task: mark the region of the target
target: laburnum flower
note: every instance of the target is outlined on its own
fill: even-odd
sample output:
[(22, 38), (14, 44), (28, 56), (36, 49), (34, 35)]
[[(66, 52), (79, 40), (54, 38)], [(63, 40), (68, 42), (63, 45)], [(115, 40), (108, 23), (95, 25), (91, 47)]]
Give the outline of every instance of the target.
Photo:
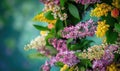
[(95, 9), (91, 10), (91, 16), (94, 16), (99, 18), (99, 17), (103, 16), (107, 16), (108, 12), (112, 10), (112, 7), (109, 5), (105, 3), (101, 3), (103, 4), (97, 4), (97, 7)]
[(98, 24), (97, 31), (95, 32), (97, 37), (103, 37), (105, 34), (109, 29), (109, 25), (107, 25), (105, 20), (103, 21), (99, 21)]
[(40, 31), (40, 35), (43, 36), (47, 36), (48, 35), (48, 31)]
[(69, 66), (65, 64), (60, 70), (61, 71), (66, 71), (69, 67)]
[(116, 64), (114, 63), (110, 64), (108, 67), (107, 65), (107, 70), (105, 71), (119, 71), (119, 69), (118, 69)]
[(111, 16), (115, 18), (117, 18), (119, 15), (119, 9), (115, 8), (111, 11)]
[(112, 5), (117, 8), (120, 9), (120, 0), (113, 0), (113, 1)]
[(44, 13), (45, 13), (47, 12), (43, 12), (35, 16), (33, 20), (43, 22), (47, 22), (45, 23), (52, 24), (50, 23), (55, 24), (56, 22), (56, 20), (50, 20), (46, 18), (45, 19)]

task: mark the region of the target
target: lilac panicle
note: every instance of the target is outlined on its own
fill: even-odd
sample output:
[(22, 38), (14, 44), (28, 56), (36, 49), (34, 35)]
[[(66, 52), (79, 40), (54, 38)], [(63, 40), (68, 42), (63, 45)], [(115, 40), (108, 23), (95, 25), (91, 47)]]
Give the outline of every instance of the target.
[(96, 28), (96, 23), (91, 19), (85, 22), (81, 22), (76, 25), (77, 26), (65, 27), (63, 31), (62, 29), (62, 37), (67, 39), (72, 38), (76, 39), (77, 38), (83, 38), (87, 36), (93, 36), (95, 32)]
[(50, 66), (48, 61), (47, 60), (43, 66), (42, 64), (42, 70), (45, 71), (50, 71)]
[(66, 51), (64, 52), (60, 52), (54, 57), (50, 60), (50, 65), (54, 65), (55, 62), (61, 62), (65, 64), (66, 64), (71, 67), (71, 66), (75, 65), (79, 62), (80, 62), (78, 58), (77, 59), (77, 55), (76, 57), (73, 51)]
[(67, 49), (66, 40), (59, 39), (59, 40), (55, 38), (51, 39), (49, 39), (50, 44), (54, 45), (53, 46), (57, 51), (62, 52), (69, 50)]
[(84, 5), (86, 4), (90, 4), (99, 3), (101, 1), (99, 0), (74, 0), (77, 2), (75, 3), (80, 3)]

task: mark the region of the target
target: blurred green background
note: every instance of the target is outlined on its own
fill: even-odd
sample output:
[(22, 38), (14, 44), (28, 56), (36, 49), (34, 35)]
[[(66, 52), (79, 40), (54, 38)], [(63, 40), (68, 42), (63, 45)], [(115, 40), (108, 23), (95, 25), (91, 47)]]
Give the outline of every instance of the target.
[[(44, 6), (43, 4), (38, 1), (40, 0), (0, 0), (0, 71), (38, 71), (40, 70), (40, 66), (44, 63), (45, 59), (35, 58), (34, 57), (30, 58), (29, 55), (35, 52), (34, 50), (32, 51), (26, 51), (24, 50), (24, 46), (28, 43), (33, 39), (39, 35), (39, 31), (33, 27), (33, 24), (37, 23), (32, 21), (32, 20), (35, 15), (41, 11)], [(89, 39), (94, 39), (95, 42), (96, 40), (96, 44), (100, 44), (98, 40), (95, 36), (94, 38), (89, 37)], [(84, 20), (87, 20), (91, 17), (86, 12)], [(51, 71), (58, 71), (54, 66)], [(44, 23), (38, 23), (36, 24), (40, 24), (44, 25)]]
[(45, 63), (43, 59), (35, 58), (29, 58), (28, 55), (34, 51), (25, 51), (24, 49), (24, 45), (30, 42), (30, 40), (34, 39), (35, 37), (39, 35), (39, 31), (37, 30), (32, 26), (35, 22), (32, 21), (32, 18), (38, 13), (42, 10), (43, 6), (44, 5), (40, 3), (39, 0), (0, 0), (0, 71), (39, 71), (41, 64)]

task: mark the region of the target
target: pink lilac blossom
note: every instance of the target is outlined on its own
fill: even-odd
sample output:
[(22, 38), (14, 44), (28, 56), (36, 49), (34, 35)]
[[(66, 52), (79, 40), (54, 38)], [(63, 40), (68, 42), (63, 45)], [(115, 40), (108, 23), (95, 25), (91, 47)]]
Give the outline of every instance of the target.
[(66, 43), (66, 40), (59, 39), (59, 40), (55, 38), (51, 39), (49, 39), (50, 44), (52, 44), (55, 49), (59, 52), (61, 52), (68, 51)]
[(46, 56), (49, 56), (51, 54), (49, 49), (45, 48), (47, 47), (44, 47), (36, 49), (42, 54)]
[(61, 62), (65, 64), (66, 64), (71, 67), (71, 66), (75, 65), (80, 62), (79, 60), (75, 55), (73, 51), (64, 51), (66, 52), (61, 52), (59, 53), (54, 57), (50, 60), (50, 65), (54, 65), (55, 62)]
[(48, 61), (47, 60), (43, 66), (42, 65), (42, 70), (45, 71), (50, 71), (50, 66)]
[(116, 45), (110, 45), (108, 46), (107, 46), (104, 54), (102, 58), (98, 60), (94, 60), (93, 62), (93, 66), (92, 66), (94, 71), (98, 70), (101, 71), (106, 71), (107, 64), (108, 65), (112, 63), (114, 59), (114, 54), (112, 53), (118, 49), (118, 46)]
[(100, 0), (74, 0), (77, 2), (75, 3), (80, 3), (84, 5), (87, 4), (100, 3)]
[(59, 4), (60, 2), (60, 0), (41, 0), (39, 1), (45, 4), (49, 3), (50, 2), (54, 2), (54, 4)]
[(62, 29), (62, 37), (67, 39), (72, 38), (76, 39), (77, 38), (83, 38), (87, 36), (93, 36), (95, 32), (96, 28), (96, 23), (91, 19), (85, 22), (81, 22), (76, 25), (77, 26), (65, 27), (63, 31)]

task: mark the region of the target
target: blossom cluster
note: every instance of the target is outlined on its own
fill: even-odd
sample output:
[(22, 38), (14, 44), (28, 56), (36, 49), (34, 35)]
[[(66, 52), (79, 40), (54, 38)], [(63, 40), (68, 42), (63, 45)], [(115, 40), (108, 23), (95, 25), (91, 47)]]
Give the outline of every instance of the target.
[(66, 20), (67, 18), (67, 14), (66, 13), (62, 13), (61, 10), (64, 10), (64, 7), (60, 7), (59, 3), (61, 2), (58, 0), (46, 0), (48, 1), (41, 0), (41, 2), (43, 2), (45, 6), (43, 10), (44, 11), (48, 11), (49, 10), (53, 12), (52, 14), (56, 20), (57, 19), (59, 18), (61, 20)]
[(103, 16), (107, 16), (108, 12), (110, 12), (112, 9), (113, 8), (109, 5), (105, 3), (101, 3), (103, 4), (97, 4), (97, 7), (95, 9), (91, 10), (91, 16), (99, 17)]
[(105, 20), (103, 21), (99, 21), (98, 24), (97, 29), (95, 33), (97, 37), (103, 37), (105, 34), (109, 29), (109, 25), (107, 25)]
[[(35, 49), (41, 54), (48, 57), (49, 58), (42, 67), (41, 66), (42, 71), (50, 71), (52, 66), (56, 65), (61, 67), (60, 71), (107, 71), (105, 70), (112, 71), (117, 71), (117, 69), (115, 65), (115, 63), (118, 58), (115, 54), (120, 54), (120, 38), (119, 40), (120, 35), (118, 35), (120, 30), (119, 28), (120, 26), (119, 24), (120, 22), (119, 18), (120, 14), (120, 4), (119, 6), (120, 1), (118, 0), (108, 0), (108, 4), (106, 0), (39, 0), (44, 4), (44, 8), (41, 13), (34, 17), (35, 22), (36, 21), (45, 22), (49, 24), (47, 26), (35, 25), (34, 24), (35, 28), (36, 28), (40, 30), (40, 35), (25, 46), (25, 50), (34, 49)], [(91, 46), (91, 42), (94, 42), (94, 38), (90, 38), (90, 40), (88, 36), (90, 36), (94, 37), (95, 34), (97, 37), (102, 38), (103, 41), (101, 45), (96, 45), (96, 44)], [(90, 10), (92, 11), (89, 11), (91, 16), (89, 17), (93, 16), (97, 18), (96, 23), (93, 19), (89, 19), (85, 22), (83, 18), (83, 13), (84, 15), (86, 10), (87, 11)], [(104, 35), (108, 32), (108, 33), (113, 31), (114, 37), (108, 35)]]
[(84, 5), (87, 4), (100, 3), (100, 0), (74, 0), (78, 3), (80, 3)]
[(101, 71), (106, 71), (107, 66), (112, 63), (114, 59), (114, 54), (112, 53), (118, 49), (118, 46), (116, 45), (108, 45), (105, 50), (103, 55), (101, 59), (97, 59), (93, 60), (93, 66), (92, 66), (94, 71), (98, 70)]
[(106, 46), (107, 45), (104, 44), (100, 45), (95, 45), (88, 48), (88, 49), (83, 51), (83, 52), (78, 55), (83, 58), (92, 60), (95, 59), (100, 59), (104, 53), (104, 50)]
[(43, 12), (39, 14), (34, 17), (35, 22), (36, 21), (45, 22), (49, 24), (55, 24), (56, 22), (56, 20), (50, 20), (46, 18), (45, 19), (44, 13), (45, 13), (47, 12)]
[(62, 37), (64, 38), (68, 38), (66, 39), (70, 38), (74, 38), (74, 39), (78, 38), (82, 38), (88, 36), (93, 36), (95, 32), (96, 28), (96, 23), (91, 19), (85, 22), (81, 22), (76, 25), (77, 26), (65, 27), (63, 31), (62, 29)]
[(120, 9), (120, 0), (113, 0), (112, 6), (113, 5), (115, 7)]
[(77, 58), (77, 55), (76, 57), (73, 51), (64, 51), (66, 52), (61, 52), (57, 53), (57, 55), (56, 56), (51, 58), (49, 62), (47, 60), (46, 62), (42, 67), (43, 70), (46, 71), (50, 71), (49, 68), (55, 64), (57, 62), (61, 62), (65, 64), (65, 67), (63, 68), (64, 70), (66, 66), (67, 68), (75, 65), (81, 61)]
[(27, 44), (25, 47), (25, 50), (33, 49), (37, 49), (40, 48), (45, 47), (46, 43), (45, 38), (45, 36), (39, 36), (37, 37), (33, 40), (29, 43), (31, 44)]
[(62, 52), (69, 50), (67, 49), (66, 40), (59, 39), (59, 40), (55, 38), (51, 39), (49, 39), (49, 44), (50, 42), (57, 51)]

